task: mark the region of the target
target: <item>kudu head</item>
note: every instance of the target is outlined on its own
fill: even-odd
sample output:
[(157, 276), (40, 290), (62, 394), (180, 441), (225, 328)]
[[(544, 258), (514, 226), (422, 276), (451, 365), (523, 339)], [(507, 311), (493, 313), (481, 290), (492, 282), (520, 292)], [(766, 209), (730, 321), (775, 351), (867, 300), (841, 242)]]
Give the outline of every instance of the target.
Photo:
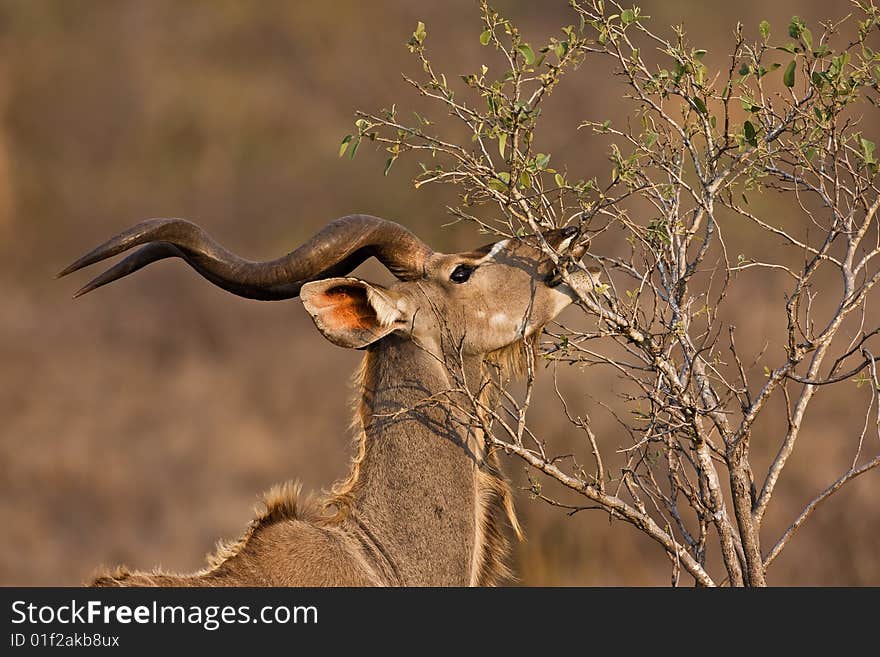
[[(365, 215), (350, 215), (332, 222), (299, 248), (276, 260), (265, 262), (246, 261), (218, 245), (201, 227), (182, 219), (157, 219), (145, 221), (105, 242), (58, 274), (62, 276), (138, 246), (142, 247), (78, 290), (76, 297), (118, 279), (162, 258), (180, 257), (209, 281), (239, 296), (264, 300), (288, 299), (299, 295), (319, 330), (335, 345), (362, 349), (392, 333), (408, 336), (440, 356), (450, 349), (467, 356), (485, 355), (531, 336), (577, 297), (574, 291), (562, 281), (556, 265), (540, 248), (537, 237), (503, 240), (466, 253), (438, 254), (400, 224)], [(570, 247), (577, 236), (577, 228), (571, 227), (544, 232), (543, 240), (569, 264), (583, 256), (584, 246)], [(387, 287), (344, 276), (372, 255), (393, 273), (399, 281)], [(568, 278), (583, 290), (592, 287), (594, 276), (580, 268), (573, 268)]]

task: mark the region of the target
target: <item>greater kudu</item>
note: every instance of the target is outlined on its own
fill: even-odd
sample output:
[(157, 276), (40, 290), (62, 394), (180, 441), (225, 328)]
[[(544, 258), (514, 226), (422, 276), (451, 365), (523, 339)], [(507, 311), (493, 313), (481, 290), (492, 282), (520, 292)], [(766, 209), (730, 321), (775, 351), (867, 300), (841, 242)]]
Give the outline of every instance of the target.
[[(576, 287), (592, 288), (593, 276), (576, 263), (584, 251), (583, 242), (573, 247), (578, 229), (571, 227), (545, 232), (542, 252), (537, 237), (499, 241), (468, 253), (438, 254), (401, 225), (370, 216), (351, 215), (332, 222), (302, 246), (282, 258), (267, 262), (248, 262), (221, 247), (197, 225), (180, 219), (147, 220), (107, 241), (62, 271), (61, 276), (138, 246), (142, 247), (80, 289), (76, 297), (166, 257), (179, 257), (213, 283), (240, 296), (268, 301), (300, 297), (318, 329), (334, 344), (366, 351), (360, 376), (359, 447), (348, 478), (335, 486), (322, 502), (305, 503), (294, 485), (279, 487), (266, 498), (266, 510), (255, 518), (241, 540), (220, 547), (204, 570), (190, 575), (132, 572), (120, 568), (95, 579), (95, 585), (169, 586), (284, 585), (492, 585), (508, 574), (504, 561), (508, 545), (501, 527), (505, 515), (519, 534), (507, 485), (478, 425), (464, 403), (478, 394), (487, 405), (491, 363), (516, 346), (523, 346), (576, 297), (545, 250), (553, 249), (572, 272), (565, 277)], [(373, 255), (400, 280), (387, 288), (344, 276)]]

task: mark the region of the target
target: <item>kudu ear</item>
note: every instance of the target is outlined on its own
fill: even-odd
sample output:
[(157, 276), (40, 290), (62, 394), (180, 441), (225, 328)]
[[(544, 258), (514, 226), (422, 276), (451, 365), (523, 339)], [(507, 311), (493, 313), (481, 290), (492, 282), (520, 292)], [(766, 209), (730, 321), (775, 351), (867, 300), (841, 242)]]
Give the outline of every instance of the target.
[(311, 316), (316, 326), (327, 339), (339, 346), (358, 349), (363, 348), (396, 330), (406, 328), (408, 323), (398, 297), (392, 290), (368, 283), (355, 278), (346, 277), (320, 280), (304, 284), (299, 294), (304, 306)]

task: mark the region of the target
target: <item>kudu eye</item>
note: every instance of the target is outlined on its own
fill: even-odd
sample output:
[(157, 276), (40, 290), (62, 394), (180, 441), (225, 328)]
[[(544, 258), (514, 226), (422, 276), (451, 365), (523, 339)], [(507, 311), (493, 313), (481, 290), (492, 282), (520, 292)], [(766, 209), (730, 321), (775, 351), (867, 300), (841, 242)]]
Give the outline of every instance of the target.
[(457, 284), (461, 284), (467, 282), (475, 268), (469, 265), (460, 264), (453, 270), (450, 276), (450, 280)]

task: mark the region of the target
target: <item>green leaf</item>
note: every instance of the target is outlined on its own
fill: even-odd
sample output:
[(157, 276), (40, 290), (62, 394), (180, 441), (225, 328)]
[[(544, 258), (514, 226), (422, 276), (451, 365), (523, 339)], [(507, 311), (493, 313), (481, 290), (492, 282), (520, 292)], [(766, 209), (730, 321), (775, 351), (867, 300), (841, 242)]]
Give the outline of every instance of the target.
[(645, 148), (650, 149), (656, 142), (659, 137), (659, 134), (653, 131), (647, 131), (644, 135), (643, 144)]
[(802, 32), (806, 27), (804, 22), (797, 16), (793, 16), (789, 25), (788, 33), (790, 37), (797, 39), (801, 37)]
[(708, 114), (707, 108), (704, 102), (699, 97), (695, 97), (691, 99), (694, 105), (699, 112), (704, 115)]
[(561, 188), (566, 186), (565, 180), (563, 176), (561, 174), (557, 173), (554, 177), (555, 182), (557, 186)]
[(804, 26), (801, 36), (808, 49), (811, 50), (813, 49), (813, 37), (811, 31)]
[(622, 25), (627, 26), (636, 20), (636, 16), (635, 12), (631, 9), (627, 9), (622, 12), (620, 16)]
[(535, 164), (538, 169), (544, 169), (548, 165), (551, 158), (549, 154), (538, 153), (535, 158)]
[(791, 88), (795, 85), (795, 75), (796, 63), (793, 59), (789, 64), (785, 70), (783, 77), (783, 82), (786, 87)]
[(484, 46), (488, 45), (491, 39), (492, 35), (492, 29), (488, 29), (482, 33), (479, 38), (480, 43)]
[(526, 189), (531, 188), (531, 180), (527, 171), (523, 170), (519, 177), (520, 186)]
[(862, 156), (863, 162), (867, 165), (877, 164), (875, 157), (874, 158), (875, 143), (860, 136), (859, 138), (863, 151)]
[(744, 96), (741, 100), (741, 104), (743, 109), (751, 113), (754, 113), (761, 109), (760, 105), (755, 104), (753, 99)]
[(770, 34), (770, 24), (767, 20), (762, 20), (759, 24), (758, 28), (760, 33), (762, 37), (766, 42)]
[(746, 142), (755, 147), (757, 147), (757, 135), (756, 130), (753, 124), (749, 121), (745, 121), (744, 126), (744, 135)]
[(353, 135), (349, 134), (344, 137), (341, 142), (338, 155), (341, 157), (344, 155), (348, 147), (349, 142), (353, 139)]
[(498, 177), (490, 180), (488, 184), (493, 189), (497, 191), (504, 192), (508, 191), (508, 186), (510, 182), (510, 174), (507, 172), (499, 172)]
[(426, 35), (426, 31), (425, 24), (420, 21), (417, 23), (417, 27), (413, 34), (413, 37), (417, 43), (421, 44), (424, 42)]
[(397, 158), (395, 157), (397, 156), (392, 156), (387, 159), (386, 163), (384, 168), (383, 175), (387, 176), (390, 169), (393, 164)]
[(535, 56), (534, 52), (529, 44), (522, 44), (516, 47), (522, 55), (526, 64), (530, 66), (535, 63)]
[(505, 132), (500, 135), (498, 141), (498, 148), (500, 156), (503, 158), (505, 157), (505, 150), (508, 134)]

